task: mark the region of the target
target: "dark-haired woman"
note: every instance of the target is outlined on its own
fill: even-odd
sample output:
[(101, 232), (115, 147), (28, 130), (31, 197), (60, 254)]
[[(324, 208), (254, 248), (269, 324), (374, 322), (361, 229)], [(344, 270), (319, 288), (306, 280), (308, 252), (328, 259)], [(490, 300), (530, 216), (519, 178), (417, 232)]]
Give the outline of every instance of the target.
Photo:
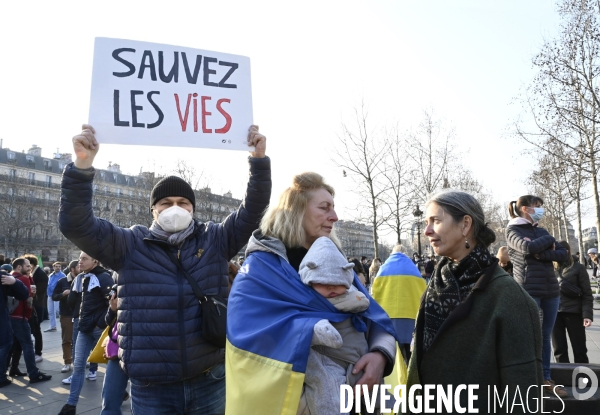
[[(560, 304), (555, 324), (552, 333), (552, 342), (556, 361), (560, 363), (569, 363), (568, 346), (566, 332), (568, 331), (570, 341), (573, 349), (574, 363), (589, 363), (587, 355), (585, 328), (590, 327), (593, 319), (593, 299), (589, 277), (585, 266), (575, 261), (575, 257), (569, 256), (568, 260), (561, 263), (554, 263), (557, 276), (563, 284), (569, 284), (575, 291), (564, 289), (560, 290)], [(570, 255), (570, 246), (565, 240), (560, 242)]]
[(508, 208), (510, 216), (514, 219), (510, 220), (505, 234), (509, 250), (509, 256), (513, 264), (513, 275), (516, 282), (522, 286), (536, 302), (542, 314), (542, 348), (544, 379), (544, 383), (552, 388), (558, 396), (565, 397), (569, 394), (563, 389), (556, 386), (551, 379), (550, 367), (551, 351), (551, 336), (559, 306), (559, 287), (553, 266), (553, 261), (564, 262), (568, 260), (569, 254), (546, 230), (538, 226), (538, 221), (544, 216), (543, 199), (530, 195), (520, 197), (517, 201), (510, 202)]
[(366, 273), (362, 263), (356, 258), (351, 258), (353, 259), (348, 260), (354, 264), (354, 271), (357, 275), (361, 283), (366, 287), (367, 283), (366, 277)]
[[(536, 304), (530, 297), (498, 264), (498, 260), (489, 253), (488, 247), (495, 239), (495, 234), (485, 223), (484, 213), (478, 201), (469, 194), (458, 191), (445, 191), (434, 196), (426, 203), (425, 233), (436, 255), (441, 256), (422, 299), (416, 322), (414, 347), (409, 366), (407, 388), (415, 384), (440, 385), (444, 387), (471, 384), (479, 385), (479, 398), (474, 404), (484, 413), (493, 396), (484, 397), (493, 390), (504, 391), (508, 388), (508, 396), (515, 396), (516, 390), (527, 391), (529, 387), (543, 383), (540, 351), (541, 331)], [(465, 407), (467, 399), (466, 394), (460, 394), (460, 404)], [(535, 405), (536, 396), (532, 393), (528, 396), (529, 404)]]

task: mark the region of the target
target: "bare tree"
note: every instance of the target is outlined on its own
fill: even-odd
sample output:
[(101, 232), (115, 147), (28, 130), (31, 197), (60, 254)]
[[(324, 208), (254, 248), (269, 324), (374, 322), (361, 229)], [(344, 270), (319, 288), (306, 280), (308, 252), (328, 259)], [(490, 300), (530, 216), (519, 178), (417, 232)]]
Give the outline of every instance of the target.
[(356, 220), (369, 222), (373, 229), (374, 251), (377, 258), (379, 251), (379, 230), (386, 219), (383, 215), (383, 198), (385, 197), (386, 185), (383, 174), (385, 167), (385, 161), (388, 144), (386, 139), (382, 134), (376, 135), (370, 130), (367, 124), (368, 115), (364, 103), (360, 107), (354, 109), (355, 125), (342, 124), (342, 134), (338, 136), (340, 145), (333, 150), (334, 154), (333, 162), (343, 169), (343, 173), (351, 178), (357, 187), (358, 193), (362, 195), (358, 200)]
[(453, 128), (446, 127), (442, 121), (437, 119), (432, 108), (424, 111), (423, 118), (416, 131), (408, 134), (406, 146), (406, 155), (412, 163), (413, 167), (413, 194), (419, 203), (424, 203), (432, 193), (443, 187), (447, 187), (448, 176), (452, 162), (452, 149), (454, 144), (455, 132)]
[[(595, 206), (596, 228), (600, 230), (600, 198), (598, 186), (598, 155), (600, 140), (600, 101), (598, 81), (600, 77), (600, 25), (598, 19), (600, 12), (600, 3), (596, 0), (563, 0), (559, 5), (558, 11), (562, 19), (561, 30), (557, 38), (545, 42), (540, 51), (532, 61), (538, 72), (521, 101), (524, 108), (534, 126), (531, 130), (524, 122), (517, 120), (514, 125), (516, 135), (533, 144), (544, 152), (551, 152), (555, 156), (560, 157), (554, 150), (560, 146), (576, 154), (567, 160), (581, 160), (580, 167), (583, 174), (588, 176), (592, 185), (592, 192)], [(556, 145), (546, 146), (549, 140)]]
[(386, 193), (382, 200), (386, 212), (383, 217), (385, 218), (385, 224), (395, 233), (397, 244), (401, 244), (401, 237), (408, 229), (412, 223), (411, 212), (414, 189), (411, 183), (412, 169), (413, 167), (407, 159), (405, 151), (407, 147), (406, 140), (401, 137), (396, 126), (392, 131), (389, 138), (389, 150), (388, 157), (384, 160), (386, 167), (382, 172), (386, 186)]

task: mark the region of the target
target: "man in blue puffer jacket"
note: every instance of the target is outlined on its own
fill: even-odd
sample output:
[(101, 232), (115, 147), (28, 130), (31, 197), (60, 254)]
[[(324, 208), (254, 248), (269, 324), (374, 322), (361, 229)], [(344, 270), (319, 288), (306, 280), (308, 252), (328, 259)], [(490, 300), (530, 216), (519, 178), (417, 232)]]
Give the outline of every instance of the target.
[(84, 251), (119, 273), (118, 304), (119, 357), (124, 370), (131, 380), (132, 410), (142, 414), (173, 413), (224, 414), (225, 401), (224, 350), (205, 341), (202, 336), (200, 306), (186, 277), (171, 260), (165, 248), (177, 256), (182, 265), (205, 293), (227, 296), (228, 262), (247, 242), (251, 234), (257, 227), (270, 199), (271, 186), (270, 161), (265, 155), (266, 139), (254, 125), (249, 128), (248, 144), (255, 147), (249, 156), (250, 176), (245, 197), (239, 209), (231, 214), (221, 223), (202, 223), (193, 219), (195, 196), (190, 185), (178, 177), (170, 176), (159, 181), (152, 191), (150, 200), (154, 221), (150, 228), (138, 225), (128, 229), (121, 228), (94, 216), (92, 204), (94, 170), (92, 164), (99, 147), (92, 126), (84, 125), (82, 133), (72, 138), (76, 161), (64, 167), (59, 222), (62, 233)]

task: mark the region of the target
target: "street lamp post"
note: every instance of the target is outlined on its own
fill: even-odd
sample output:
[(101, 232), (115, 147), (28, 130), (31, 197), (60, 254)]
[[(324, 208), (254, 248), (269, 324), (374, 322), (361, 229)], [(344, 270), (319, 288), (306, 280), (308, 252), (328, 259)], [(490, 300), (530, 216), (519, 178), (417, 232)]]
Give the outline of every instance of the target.
[(416, 207), (414, 211), (413, 212), (414, 218), (415, 216), (417, 226), (418, 246), (418, 252), (420, 258), (421, 256), (421, 245), (420, 234), (421, 218), (423, 214), (423, 213), (419, 208), (417, 204)]

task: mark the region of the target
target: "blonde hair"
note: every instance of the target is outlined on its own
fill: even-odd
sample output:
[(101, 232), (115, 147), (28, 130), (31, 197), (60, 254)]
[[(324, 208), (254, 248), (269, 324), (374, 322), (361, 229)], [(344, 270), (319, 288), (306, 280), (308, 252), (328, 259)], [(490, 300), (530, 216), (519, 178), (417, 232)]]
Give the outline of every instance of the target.
[(376, 258), (374, 259), (373, 259), (372, 263), (369, 269), (369, 275), (372, 276), (376, 276), (379, 270), (381, 265), (381, 261), (377, 258)]
[[(326, 184), (322, 176), (313, 172), (305, 172), (294, 176), (292, 186), (286, 189), (279, 198), (277, 205), (271, 207), (263, 217), (260, 226), (260, 230), (264, 236), (270, 236), (281, 240), (286, 247), (290, 248), (303, 247), (306, 241), (306, 234), (303, 225), (303, 221), (305, 213), (314, 191), (320, 189), (324, 189), (334, 197), (335, 193), (334, 189), (330, 185)], [(339, 247), (341, 246), (333, 230), (330, 235), (330, 239)]]
[[(507, 246), (501, 246), (498, 250), (496, 257), (501, 261), (502, 260), (502, 256), (504, 252), (505, 252), (508, 257), (508, 250)], [(509, 259), (510, 261), (510, 256)]]

